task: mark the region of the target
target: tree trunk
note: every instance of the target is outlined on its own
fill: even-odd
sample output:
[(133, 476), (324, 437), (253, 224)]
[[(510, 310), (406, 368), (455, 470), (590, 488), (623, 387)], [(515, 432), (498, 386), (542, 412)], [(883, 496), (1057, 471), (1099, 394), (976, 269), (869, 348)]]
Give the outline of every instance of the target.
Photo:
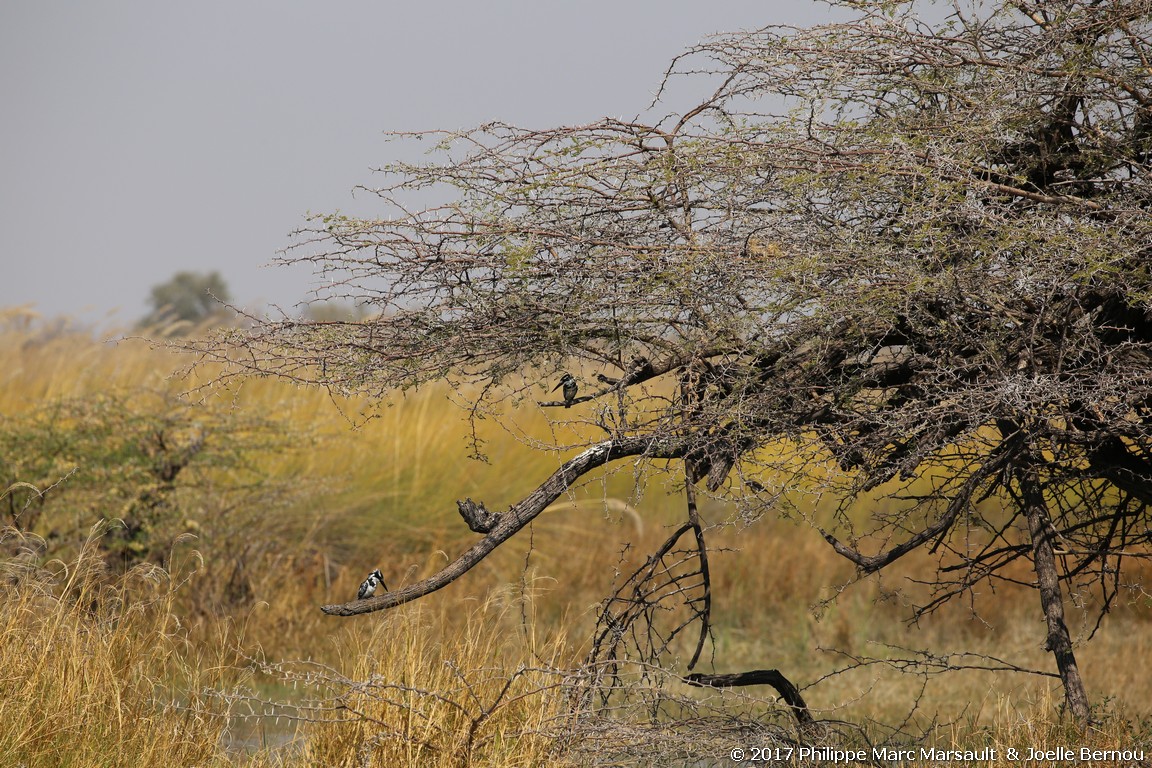
[(1050, 525), (1046, 502), (1039, 487), (1033, 478), (1021, 478), (1026, 517), (1033, 549), (1034, 568), (1047, 628), (1046, 648), (1054, 655), (1064, 690), (1067, 709), (1081, 724), (1087, 724), (1091, 718), (1087, 694), (1078, 668), (1065, 618), (1063, 602), (1052, 541), (1054, 531)]

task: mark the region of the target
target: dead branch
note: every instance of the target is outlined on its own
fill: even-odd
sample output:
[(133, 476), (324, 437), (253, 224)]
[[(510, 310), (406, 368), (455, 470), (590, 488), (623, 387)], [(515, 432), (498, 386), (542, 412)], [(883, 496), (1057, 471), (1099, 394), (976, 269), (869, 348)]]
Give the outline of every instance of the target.
[(329, 615), (350, 616), (372, 612), (401, 605), (441, 589), (459, 578), (529, 523), (587, 472), (612, 461), (629, 456), (642, 456), (665, 459), (678, 458), (683, 455), (685, 445), (649, 436), (641, 436), (596, 444), (565, 463), (533, 492), (499, 516), (499, 520), (482, 539), (433, 576), (409, 586), (363, 600), (322, 606), (321, 610)]
[(759, 685), (772, 685), (791, 709), (800, 725), (812, 723), (813, 719), (803, 698), (794, 684), (778, 671), (774, 670), (755, 670), (739, 673), (716, 675), (708, 675), (697, 673), (690, 674), (683, 679), (691, 685), (702, 687), (729, 687)]

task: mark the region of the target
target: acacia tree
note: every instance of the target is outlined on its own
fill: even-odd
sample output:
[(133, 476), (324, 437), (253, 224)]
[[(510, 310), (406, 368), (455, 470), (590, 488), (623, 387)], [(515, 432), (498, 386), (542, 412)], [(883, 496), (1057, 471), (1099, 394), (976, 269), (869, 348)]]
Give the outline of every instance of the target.
[[(256, 370), (371, 397), (440, 380), (453, 381), (478, 415), (510, 402), (528, 408), (564, 369), (585, 371), (576, 401), (543, 400), (557, 419), (583, 419), (604, 433), (506, 511), (462, 501), (464, 519), (484, 537), (432, 578), (365, 600), (323, 608), (340, 616), (379, 610), (421, 597), (460, 577), (592, 469), (632, 456), (683, 461), (692, 535), (706, 594), (691, 617), (707, 623), (707, 567), (703, 532), (694, 514), (694, 487), (773, 505), (805, 474), (838, 484), (845, 501), (886, 484), (907, 488), (899, 514), (876, 514), (862, 531), (844, 519), (822, 532), (830, 545), (867, 575), (922, 547), (940, 559), (927, 611), (987, 580), (1013, 577), (1006, 566), (1028, 561), (1070, 713), (1085, 722), (1090, 711), (1063, 613), (1069, 595), (1095, 588), (1102, 614), (1122, 587), (1123, 565), (1148, 553), (1152, 491), (1152, 215), (1148, 172), (1152, 140), (1152, 5), (1148, 0), (978, 1), (955, 5), (938, 25), (918, 21), (916, 4), (849, 2), (856, 20), (804, 29), (774, 27), (711, 37), (673, 62), (664, 84), (706, 88), (709, 95), (683, 114), (540, 130), (495, 123), (468, 131), (418, 134), (438, 142), (431, 161), (389, 165), (378, 221), (328, 215), (305, 230), (285, 260), (314, 263), (340, 299), (374, 307), (378, 315), (359, 322), (268, 320), (224, 334), (202, 351), (231, 360), (237, 374)], [(410, 211), (405, 201), (448, 188), (447, 203)], [(910, 483), (931, 473), (931, 491)], [(737, 483), (733, 469), (759, 479)]]

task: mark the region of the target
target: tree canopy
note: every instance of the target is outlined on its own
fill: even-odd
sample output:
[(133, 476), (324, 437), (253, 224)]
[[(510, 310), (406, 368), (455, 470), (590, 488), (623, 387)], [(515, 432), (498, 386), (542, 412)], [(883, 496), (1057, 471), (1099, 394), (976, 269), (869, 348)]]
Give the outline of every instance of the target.
[(202, 323), (214, 318), (222, 318), (230, 314), (225, 305), (231, 300), (230, 292), (222, 276), (216, 271), (205, 273), (182, 271), (176, 273), (170, 280), (153, 286), (150, 293), (149, 302), (152, 308), (148, 315), (140, 321), (140, 326), (151, 327), (166, 323), (181, 324), (173, 328), (169, 328), (167, 332), (179, 332), (181, 326), (185, 327)]
[[(358, 323), (268, 319), (200, 346), (209, 356), (229, 358), (236, 373), (272, 373), (346, 392), (377, 396), (447, 378), (480, 414), (499, 404), (562, 406), (546, 396), (564, 370), (585, 370), (575, 404), (555, 417), (587, 420), (603, 434), (505, 513), (462, 502), (461, 511), (483, 538), (435, 578), (329, 612), (349, 614), (395, 606), (448, 584), (521, 528), (586, 471), (629, 455), (684, 460), (691, 518), (696, 483), (763, 511), (784, 505), (790, 486), (817, 475), (848, 500), (863, 492), (932, 475), (931, 491), (916, 490), (898, 515), (875, 514), (865, 531), (844, 520), (820, 533), (863, 573), (877, 572), (917, 548), (931, 549), (941, 563), (926, 612), (1021, 561), (1030, 563), (1069, 709), (1084, 721), (1089, 708), (1062, 610), (1066, 596), (1088, 590), (1104, 613), (1124, 583), (1124, 563), (1148, 555), (1152, 493), (1152, 226), (1149, 164), (1152, 144), (1152, 3), (1148, 0), (956, 1), (935, 24), (920, 19), (921, 3), (842, 2), (857, 12), (852, 21), (801, 29), (780, 27), (712, 36), (672, 62), (664, 83), (698, 87), (709, 95), (683, 113), (533, 130), (495, 122), (473, 130), (404, 134), (435, 143), (429, 161), (388, 165), (378, 220), (326, 215), (305, 229), (285, 260), (311, 262), (330, 279), (332, 295), (378, 313)], [(430, 195), (444, 201), (416, 209), (409, 202)]]

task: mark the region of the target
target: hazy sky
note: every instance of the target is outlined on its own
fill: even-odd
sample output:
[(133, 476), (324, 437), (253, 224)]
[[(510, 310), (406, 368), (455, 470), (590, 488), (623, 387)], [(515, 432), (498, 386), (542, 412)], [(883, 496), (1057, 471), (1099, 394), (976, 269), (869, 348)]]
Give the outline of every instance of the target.
[(290, 309), (315, 285), (308, 271), (267, 266), (308, 212), (371, 213), (369, 196), (352, 197), (353, 186), (374, 183), (370, 169), (389, 161), (393, 149), (381, 134), (387, 130), (466, 127), (496, 119), (531, 126), (589, 122), (605, 115), (631, 117), (643, 112), (670, 59), (711, 32), (758, 28), (771, 23), (813, 24), (829, 19), (829, 6), (807, 0), (699, 0), (461, 1), (421, 2), (204, 0), (200, 2), (0, 0), (0, 307), (31, 303), (45, 315), (67, 314), (88, 321), (129, 323), (146, 312), (149, 288), (181, 270), (220, 271), (237, 301), (252, 308), (271, 301)]

